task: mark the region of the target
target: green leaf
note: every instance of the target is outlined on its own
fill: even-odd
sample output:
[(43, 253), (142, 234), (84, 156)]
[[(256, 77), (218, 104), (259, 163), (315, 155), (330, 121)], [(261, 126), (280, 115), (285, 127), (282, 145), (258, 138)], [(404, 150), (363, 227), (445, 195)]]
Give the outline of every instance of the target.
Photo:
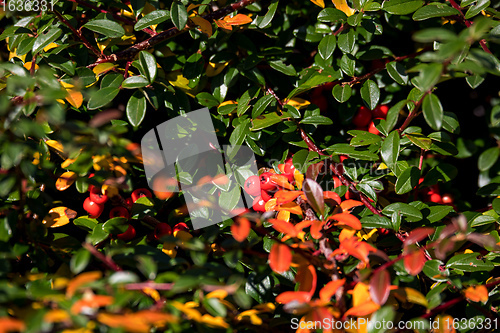
[(234, 147), (242, 144), (244, 140), (246, 135), (247, 135), (250, 123), (250, 119), (246, 119), (236, 126), (236, 127), (231, 134), (230, 138), (229, 139), (230, 144)]
[(340, 64), (340, 67), (343, 72), (349, 76), (355, 77), (355, 73), (356, 59), (353, 55), (345, 53), (342, 56)]
[(32, 51), (33, 55), (38, 53), (51, 43), (55, 41), (62, 34), (62, 30), (58, 28), (55, 28), (51, 29), (47, 32), (42, 34), (37, 37), (33, 44)]
[(453, 40), (457, 38), (456, 34), (451, 31), (447, 29), (441, 28), (430, 28), (421, 30), (415, 32), (412, 37), (416, 42), (426, 43), (436, 41), (440, 41), (445, 42)]
[(459, 134), (460, 132), (460, 125), (457, 117), (454, 113), (450, 112), (444, 112), (443, 118), (443, 122), (442, 127), (449, 132), (455, 134)]
[(340, 103), (345, 103), (351, 96), (352, 92), (352, 88), (348, 84), (344, 85), (340, 84), (336, 84), (332, 90), (332, 94), (335, 99)]
[(391, 14), (400, 15), (406, 15), (411, 13), (415, 11), (424, 5), (424, 1), (420, 0), (387, 0), (389, 1), (384, 1), (382, 5), (382, 9)]
[(238, 203), (241, 199), (241, 193), (239, 185), (235, 185), (230, 191), (221, 191), (220, 193), (219, 202), (219, 206), (223, 209), (227, 211), (232, 211), (238, 204)]
[(123, 217), (116, 217), (110, 219), (106, 222), (104, 223), (102, 227), (104, 231), (110, 234), (119, 234), (125, 232), (128, 228), (130, 224), (129, 223), (128, 219)]
[(431, 260), (428, 260), (424, 265), (423, 270), (424, 274), (428, 276), (431, 279), (435, 281), (445, 281), (447, 280), (447, 276), (449, 276), (449, 270), (447, 269), (442, 270), (441, 268), (444, 264), (442, 261), (435, 259)]
[(322, 125), (330, 125), (333, 123), (331, 119), (327, 117), (319, 115), (313, 115), (315, 116), (311, 116), (307, 117), (300, 121), (301, 124), (305, 124)]
[(490, 5), (490, 1), (488, 0), (478, 0), (475, 5), (470, 6), (465, 15), (465, 19), (469, 19), (475, 16)]
[(437, 130), (441, 128), (443, 121), (443, 109), (440, 101), (438, 97), (434, 94), (430, 93), (424, 97), (423, 101), (422, 106), (424, 117), (426, 121), (432, 129)]
[(440, 79), (443, 67), (442, 63), (433, 63), (427, 65), (420, 71), (419, 76), (412, 79), (412, 83), (422, 92), (426, 92), (430, 90)]
[(276, 113), (274, 111), (273, 113), (269, 113), (264, 115), (261, 115), (253, 119), (252, 122), (253, 126), (249, 130), (254, 131), (261, 129), (269, 127), (282, 121), (281, 117)]
[(405, 68), (401, 63), (397, 62), (388, 62), (386, 66), (387, 71), (390, 77), (397, 83), (401, 85), (406, 85), (408, 82), (408, 76)]
[(360, 221), (363, 227), (366, 228), (381, 228), (392, 229), (392, 224), (390, 219), (384, 216), (372, 215), (371, 216), (367, 216), (363, 217)]
[(278, 0), (273, 0), (269, 6), (268, 7), (268, 11), (264, 17), (262, 19), (258, 25), (259, 29), (263, 29), (269, 26), (276, 12), (279, 2)]
[(351, 29), (346, 32), (342, 32), (338, 37), (338, 41), (337, 43), (342, 52), (346, 53), (351, 54), (354, 50), (356, 39), (356, 37), (354, 29)]
[(473, 89), (476, 89), (483, 81), (484, 83), (485, 77), (483, 76), (477, 75), (474, 75), (466, 77), (466, 81), (469, 86)]
[(275, 100), (273, 96), (274, 95), (269, 94), (262, 97), (257, 101), (253, 108), (252, 113), (252, 117), (255, 118), (261, 115), (270, 104)]
[(381, 155), (382, 159), (387, 166), (392, 170), (395, 166), (397, 160), (399, 156), (400, 144), (400, 139), (398, 131), (393, 131), (385, 138), (381, 148)]
[(453, 211), (453, 207), (445, 205), (436, 205), (438, 206), (433, 206), (429, 207), (429, 213), (430, 214), (425, 217), (428, 221), (432, 223), (440, 221), (444, 218), (452, 211)]
[(432, 144), (432, 140), (424, 135), (420, 133), (412, 133), (404, 135), (414, 144), (418, 147), (425, 150), (429, 150), (430, 149)]
[(95, 92), (90, 98), (88, 102), (88, 109), (91, 110), (99, 108), (111, 102), (116, 97), (120, 90), (116, 87), (106, 87)]
[(170, 13), (172, 21), (177, 29), (182, 30), (185, 28), (188, 19), (188, 15), (186, 7), (179, 1), (173, 1), (171, 7)]
[(496, 222), (497, 219), (495, 217), (487, 215), (479, 215), (470, 223), (471, 227), (477, 227), (489, 224)]
[(477, 195), (486, 196), (500, 196), (500, 184), (498, 183), (491, 183), (487, 185), (482, 187), (477, 191)]
[(145, 87), (145, 86), (149, 85), (149, 83), (148, 79), (141, 75), (137, 75), (135, 76), (131, 76), (127, 78), (123, 81), (121, 86), (124, 88), (129, 89), (133, 89)]
[(416, 167), (410, 167), (405, 169), (398, 178), (395, 185), (395, 190), (397, 194), (403, 194), (408, 192), (415, 188), (418, 183), (420, 175), (420, 170)]
[(214, 297), (211, 298), (204, 298), (203, 301), (203, 306), (212, 316), (216, 317), (220, 317), (224, 318), (227, 314), (227, 309), (218, 299)]
[(109, 233), (104, 230), (103, 228), (103, 224), (101, 223), (95, 226), (92, 232), (85, 240), (95, 246), (96, 245), (100, 243), (109, 237)]
[(400, 202), (396, 202), (388, 205), (382, 211), (383, 214), (387, 216), (391, 216), (395, 212), (399, 212), (407, 218), (405, 219), (409, 222), (415, 222), (420, 221), (423, 217), (422, 213), (416, 208), (408, 204)]
[(157, 9), (142, 17), (134, 26), (134, 31), (139, 31), (149, 27), (149, 26), (156, 25), (165, 21), (169, 19), (170, 17), (170, 12), (167, 10), (161, 10)]
[(295, 68), (294, 69), (293, 65), (286, 65), (282, 60), (279, 60), (275, 61), (269, 61), (269, 65), (274, 69), (288, 76), (296, 76), (297, 74)]
[(366, 105), (372, 110), (376, 109), (375, 108), (378, 104), (380, 97), (380, 91), (378, 86), (375, 82), (371, 80), (367, 80), (363, 85), (360, 90), (361, 96)]
[(219, 103), (215, 97), (213, 97), (213, 95), (207, 92), (202, 92), (196, 95), (196, 97), (198, 103), (209, 108), (212, 107), (219, 105)]
[(330, 58), (334, 51), (336, 47), (336, 36), (332, 34), (324, 37), (323, 38), (319, 44), (318, 49), (318, 51), (321, 57), (326, 60), (326, 59)]
[(446, 4), (439, 4), (433, 3), (419, 9), (413, 14), (412, 18), (416, 21), (420, 21), (436, 17), (444, 17), (456, 15), (460, 15), (460, 12), (456, 9), (451, 7)]
[(110, 20), (104, 19), (97, 19), (99, 20), (94, 20), (87, 23), (82, 26), (90, 30), (101, 34), (107, 37), (112, 38), (118, 38), (122, 37), (125, 33), (125, 31), (122, 26), (115, 22)]
[(478, 160), (478, 167), (480, 171), (485, 171), (491, 168), (496, 162), (497, 161), (500, 154), (500, 148), (498, 147), (492, 147), (482, 152)]
[(95, 219), (83, 216), (84, 217), (79, 217), (72, 222), (75, 224), (75, 225), (83, 227), (92, 231), (97, 224), (99, 222)]
[(319, 12), (317, 19), (321, 22), (332, 23), (340, 21), (344, 22), (348, 19), (347, 15), (343, 12), (337, 9), (333, 8), (326, 8)]
[(453, 256), (447, 263), (446, 266), (448, 268), (455, 269), (467, 272), (486, 271), (491, 271), (495, 266), (489, 261), (484, 262), (484, 261), (476, 258), (481, 255), (476, 252), (472, 252), (474, 253), (461, 254)]
[(73, 256), (70, 261), (70, 269), (73, 274), (78, 274), (84, 270), (87, 266), (90, 261), (91, 257), (90, 253), (87, 249), (83, 248), (79, 250), (73, 255)]
[(151, 85), (154, 81), (155, 81), (157, 73), (157, 65), (155, 57), (153, 55), (146, 51), (141, 51), (139, 54), (139, 61), (144, 73), (143, 73)]
[(396, 315), (396, 313), (393, 307), (389, 305), (383, 307), (378, 310), (371, 316), (367, 326), (367, 333), (382, 333), (386, 332), (387, 326), (382, 324), (381, 326), (380, 323), (393, 322)]
[(143, 93), (137, 90), (130, 98), (127, 104), (126, 108), (126, 112), (127, 118), (130, 124), (135, 127), (139, 126), (142, 122), (145, 116), (146, 110), (146, 99)]
[(350, 142), (350, 145), (354, 147), (365, 146), (377, 143), (381, 141), (382, 139), (380, 136), (366, 131), (356, 130), (351, 130), (347, 133), (354, 136), (353, 137)]

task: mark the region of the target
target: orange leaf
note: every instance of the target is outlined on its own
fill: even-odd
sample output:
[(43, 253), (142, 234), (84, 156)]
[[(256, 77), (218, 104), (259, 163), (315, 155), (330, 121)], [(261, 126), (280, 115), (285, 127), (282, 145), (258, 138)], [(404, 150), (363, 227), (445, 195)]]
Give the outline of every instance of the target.
[(377, 311), (380, 307), (381, 306), (372, 301), (369, 301), (358, 306), (351, 308), (347, 311), (345, 312), (344, 316), (350, 316), (348, 315), (355, 316), (365, 316)]
[(354, 14), (356, 12), (350, 7), (349, 7), (346, 1), (347, 0), (332, 0), (332, 1), (336, 8), (337, 9), (343, 12), (348, 16), (350, 16)]
[(318, 6), (322, 7), (320, 8), (325, 8), (325, 5), (324, 0), (311, 0), (311, 2)]
[(319, 294), (321, 301), (326, 302), (330, 302), (331, 298), (337, 291), (340, 287), (344, 285), (345, 281), (345, 277), (344, 279), (341, 279), (333, 281), (328, 282), (320, 291)]
[(362, 227), (361, 223), (358, 218), (351, 214), (347, 213), (340, 213), (329, 217), (328, 220), (337, 220), (338, 222), (334, 224), (337, 226), (344, 226), (342, 225), (348, 226), (356, 230), (360, 230)]
[(242, 14), (238, 14), (232, 17), (226, 16), (224, 19), (225, 22), (231, 25), (242, 25), (250, 23), (253, 21), (251, 18), (246, 15)]
[(232, 30), (232, 26), (225, 21), (223, 20), (215, 20), (216, 25), (221, 28), (223, 29)]
[(307, 266), (300, 266), (298, 269), (297, 274), (295, 278), (295, 281), (300, 284), (299, 287), (299, 291), (306, 291), (310, 293), (311, 297), (314, 293), (316, 289), (317, 281), (317, 276), (315, 267), (312, 264)]
[(193, 22), (195, 24), (199, 26), (201, 31), (202, 32), (206, 34), (207, 34), (208, 38), (212, 36), (212, 26), (210, 22), (203, 18), (199, 16), (195, 16), (190, 18)]
[(293, 224), (290, 223), (282, 220), (274, 219), (270, 219), (269, 222), (273, 224), (273, 228), (279, 232), (290, 236), (291, 237), (295, 237), (298, 235), (298, 231)]
[(449, 315), (439, 315), (435, 317), (434, 321), (437, 322), (437, 323), (438, 328), (433, 330), (437, 333), (455, 333), (456, 329), (453, 327), (453, 323), (458, 321), (458, 320)]
[(339, 205), (344, 213), (347, 211), (348, 211), (354, 207), (361, 206), (364, 204), (360, 201), (349, 199), (344, 201)]
[(488, 299), (488, 292), (487, 288), (483, 285), (478, 285), (480, 286), (474, 286), (468, 287), (465, 291), (465, 297), (470, 300), (474, 302), (481, 302), (485, 303)]
[(67, 95), (65, 99), (70, 103), (73, 107), (78, 108), (82, 105), (83, 101), (83, 97), (82, 93), (76, 90), (72, 89), (68, 89), (67, 91)]
[(90, 294), (89, 296), (85, 295), (84, 297), (73, 304), (71, 308), (71, 313), (76, 314), (81, 313), (83, 309), (90, 308), (98, 308), (112, 304), (114, 300), (114, 298), (110, 296), (102, 295), (98, 295)]
[(291, 202), (294, 200), (304, 192), (300, 191), (290, 191), (278, 190), (274, 195), (274, 199), (275, 197), (277, 201), (277, 205), (280, 205)]
[(310, 301), (311, 300), (311, 296), (308, 292), (300, 291), (294, 292), (296, 291), (287, 291), (280, 294), (276, 297), (276, 302), (283, 304), (285, 304), (289, 303), (293, 301), (296, 301), (300, 303), (306, 303)]
[(82, 273), (77, 276), (69, 282), (67, 287), (66, 294), (68, 297), (72, 297), (77, 289), (81, 286), (99, 279), (102, 277), (102, 273), (99, 271), (94, 271), (92, 272), (88, 272)]
[(322, 230), (324, 225), (325, 225), (325, 222), (317, 220), (318, 221), (313, 221), (310, 230), (311, 236), (315, 239), (320, 239), (323, 235), (321, 231)]
[(277, 219), (283, 220), (287, 222), (289, 222), (291, 213), (288, 211), (282, 210), (278, 212)]
[(294, 190), (294, 187), (289, 183), (288, 178), (287, 176), (279, 174), (272, 174), (270, 177), (271, 181), (277, 185), (289, 190)]
[(340, 244), (340, 249), (346, 251), (349, 255), (353, 256), (366, 263), (368, 263), (368, 254), (371, 252), (375, 252), (376, 250), (374, 247), (367, 243), (359, 240), (357, 237), (352, 237), (345, 240)]
[(75, 181), (77, 177), (77, 176), (74, 172), (68, 171), (69, 172), (64, 172), (56, 181), (55, 185), (57, 190), (62, 191), (63, 191), (70, 187)]
[(341, 199), (339, 195), (335, 192), (331, 191), (324, 191), (323, 194), (325, 200), (327, 199), (331, 199), (335, 201), (336, 202), (340, 205), (341, 203)]
[(291, 213), (298, 215), (302, 215), (302, 210), (300, 206), (296, 203), (294, 202), (290, 202), (283, 205), (274, 207), (274, 210), (279, 211), (283, 211), (281, 210), (288, 211)]
[(234, 222), (231, 226), (231, 231), (234, 238), (239, 242), (243, 242), (248, 236), (250, 232), (251, 227), (250, 222), (247, 218), (243, 217), (235, 217)]
[(269, 263), (272, 270), (277, 273), (282, 273), (286, 272), (289, 268), (292, 261), (292, 253), (288, 246), (284, 244), (279, 243), (275, 243), (272, 247), (269, 256)]
[(8, 332), (23, 331), (25, 330), (25, 326), (24, 322), (20, 321), (20, 320), (8, 317), (0, 317), (0, 332)]
[(308, 226), (312, 225), (313, 221), (309, 220), (303, 220), (295, 225), (295, 229), (299, 232), (303, 230), (305, 228), (310, 227)]
[(426, 260), (425, 255), (423, 250), (419, 248), (419, 249), (404, 257), (404, 265), (408, 273), (412, 275), (416, 275), (420, 273), (424, 265)]

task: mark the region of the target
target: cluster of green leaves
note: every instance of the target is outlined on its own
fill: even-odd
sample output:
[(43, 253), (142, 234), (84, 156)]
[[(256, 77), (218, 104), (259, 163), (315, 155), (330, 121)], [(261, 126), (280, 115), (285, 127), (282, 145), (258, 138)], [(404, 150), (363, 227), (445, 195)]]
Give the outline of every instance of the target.
[[(435, 242), (457, 212), (463, 214), (467, 223), (461, 230), (465, 236), (448, 244), (443, 257), (431, 251), (419, 277), (408, 273), (401, 261), (392, 266), (391, 284), (412, 287), (426, 295), (426, 301), (413, 306), (419, 311), (408, 313), (391, 308), (388, 317), (408, 320), (444, 302), (458, 290), (489, 281), (500, 261), (492, 243), (499, 242), (500, 203), (499, 118), (498, 77), (500, 73), (500, 14), (498, 1), (485, 1), (361, 0), (324, 2), (244, 1), (236, 16), (203, 16), (231, 3), (204, 1), (82, 1), (54, 1), (53, 11), (34, 13), (1, 13), (0, 116), (3, 125), (0, 131), (0, 283), (5, 291), (0, 298), (0, 317), (14, 316), (23, 320), (32, 332), (96, 326), (93, 315), (73, 314), (70, 321), (48, 324), (39, 302), (71, 312), (71, 305), (85, 297), (84, 291), (64, 299), (64, 288), (54, 287), (55, 282), (87, 271), (108, 269), (81, 246), (82, 241), (104, 249), (103, 253), (124, 270), (92, 283), (87, 290), (113, 296), (116, 302), (105, 310), (118, 314), (158, 307), (157, 299), (139, 291), (123, 291), (126, 285), (149, 280), (171, 286), (160, 297), (182, 303), (195, 302), (205, 321), (169, 303), (168, 311), (179, 317), (187, 315), (201, 329), (256, 329), (258, 320), (239, 320), (235, 313), (272, 301), (281, 290), (295, 290), (295, 268), (278, 275), (267, 265), (267, 256), (279, 234), (264, 223), (268, 236), (251, 229), (245, 242), (237, 242), (230, 235), (231, 220), (196, 232), (194, 238), (184, 242), (173, 236), (162, 239), (179, 247), (175, 259), (161, 252), (163, 244), (151, 239), (152, 226), (144, 219), (148, 215), (171, 225), (190, 220), (176, 209), (183, 205), (179, 196), (166, 200), (144, 198), (133, 206), (131, 222), (138, 228), (138, 236), (128, 244), (111, 236), (125, 231), (130, 220), (87, 217), (81, 206), (89, 185), (114, 184), (124, 197), (134, 189), (146, 185), (141, 164), (127, 146), (162, 121), (208, 106), (221, 144), (246, 145), (258, 156), (259, 165), (276, 168), (291, 154), (297, 169), (307, 175), (324, 160), (336, 162), (344, 155), (343, 175), (351, 187), (324, 188), (344, 196), (350, 190), (372, 201), (374, 206), (353, 209), (367, 232), (374, 228), (391, 230), (390, 235), (371, 242), (394, 259), (404, 251), (399, 236), (423, 226), (438, 231), (420, 245)], [(350, 121), (362, 105), (372, 110), (382, 104), (391, 106), (385, 119), (373, 120), (379, 135), (355, 127)], [(48, 229), (41, 221), (55, 205), (76, 210), (78, 217), (60, 229)], [(289, 327), (291, 315), (280, 305), (274, 314), (259, 313), (269, 327)], [(64, 193), (55, 188), (56, 179), (67, 170), (77, 173), (76, 184)], [(455, 195), (454, 206), (430, 201), (427, 191), (432, 188)], [(343, 276), (355, 276), (360, 260), (353, 257), (339, 263)], [(453, 316), (487, 318), (477, 307), (468, 303)], [(230, 291), (227, 299), (203, 298), (215, 285)], [(125, 157), (127, 174), (118, 175), (108, 164)], [(493, 288), (484, 309), (498, 308), (498, 290)], [(193, 325), (187, 319), (176, 325), (172, 319), (167, 329), (180, 332)], [(114, 331), (107, 320), (97, 320), (100, 331)], [(333, 175), (329, 172), (316, 179), (326, 185)], [(331, 247), (337, 246), (338, 232), (332, 232)], [(322, 283), (332, 279), (322, 272), (317, 279)], [(373, 315), (379, 318), (389, 311), (384, 307)], [(479, 96), (484, 100), (471, 102), (468, 94)], [(319, 155), (314, 146), (330, 156)], [(91, 182), (87, 176), (96, 173)]]

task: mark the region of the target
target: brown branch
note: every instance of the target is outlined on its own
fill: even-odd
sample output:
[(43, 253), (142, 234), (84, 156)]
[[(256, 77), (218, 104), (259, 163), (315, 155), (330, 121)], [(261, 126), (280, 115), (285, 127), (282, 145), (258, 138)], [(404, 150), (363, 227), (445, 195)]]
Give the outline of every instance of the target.
[[(469, 27), (474, 23), (467, 19), (466, 19), (464, 13), (463, 15), (462, 8), (454, 1), (456, 0), (448, 0), (453, 8), (457, 9), (459, 11), (459, 15), (464, 24), (468, 27)], [(481, 39), (479, 42), (480, 45), (485, 52), (492, 54), (492, 53), (487, 46), (486, 41), (485, 39)]]
[(111, 258), (106, 256), (97, 250), (94, 246), (89, 243), (84, 242), (82, 245), (87, 250), (98, 259), (115, 272), (122, 271), (121, 267), (118, 266)]
[[(100, 63), (112, 62), (124, 59), (130, 60), (139, 52), (150, 48), (159, 43), (188, 31), (192, 27), (189, 25), (180, 31), (178, 28), (174, 27), (157, 34), (141, 42), (137, 43), (126, 49), (101, 59), (86, 67), (90, 68), (94, 67)], [(204, 19), (210, 22), (220, 18), (224, 17), (233, 12), (251, 4), (258, 0), (241, 0), (238, 2), (232, 4), (212, 13), (201, 16)]]
[[(133, 21), (121, 16), (120, 14), (114, 13), (100, 8), (96, 6), (81, 0), (70, 0), (68, 1), (73, 2), (85, 7), (92, 9), (101, 13), (108, 14), (112, 15), (115, 19), (120, 21), (128, 25), (134, 26), (135, 24)], [(149, 28), (146, 28), (141, 30), (145, 32), (152, 36), (156, 35), (156, 32)]]
[(407, 128), (410, 123), (419, 113), (419, 109), (422, 104), (424, 99), (426, 95), (430, 93), (430, 91), (429, 91), (425, 93), (424, 94), (421, 98), (415, 105), (412, 111), (411, 110), (404, 122), (398, 130), (397, 130), (400, 135), (406, 128)]
[(89, 42), (83, 35), (80, 31), (76, 30), (70, 23), (70, 22), (63, 17), (60, 13), (55, 10), (54, 9), (54, 14), (58, 17), (60, 21), (64, 23), (73, 33), (77, 38), (81, 40), (84, 45), (89, 49), (98, 57), (100, 57), (101, 53), (94, 47)]

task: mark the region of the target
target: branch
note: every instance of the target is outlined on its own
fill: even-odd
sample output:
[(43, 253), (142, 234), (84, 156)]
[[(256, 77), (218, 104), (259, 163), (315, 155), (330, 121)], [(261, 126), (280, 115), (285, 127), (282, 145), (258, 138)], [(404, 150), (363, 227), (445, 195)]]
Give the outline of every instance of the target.
[(70, 29), (77, 38), (81, 40), (84, 45), (94, 53), (97, 57), (101, 57), (101, 52), (100, 52), (94, 47), (88, 41), (81, 32), (77, 30), (71, 25), (69, 21), (64, 18), (60, 13), (55, 10), (54, 9), (54, 14)]
[(410, 123), (419, 113), (419, 109), (426, 95), (430, 93), (430, 91), (429, 91), (425, 93), (424, 94), (421, 98), (415, 105), (415, 106), (412, 111), (411, 110), (404, 122), (398, 130), (397, 130), (400, 135), (406, 128), (407, 128)]
[[(457, 9), (459, 12), (460, 17), (461, 19), (467, 27), (469, 27), (474, 23), (467, 19), (466, 19), (464, 13), (463, 15), (462, 8), (453, 0), (448, 0), (453, 8)], [(492, 53), (489, 49), (486, 44), (486, 40), (485, 39), (481, 39), (479, 42), (479, 43), (484, 51), (488, 53), (492, 54)]]
[(121, 267), (120, 267), (110, 258), (104, 255), (100, 252), (92, 245), (89, 243), (84, 242), (82, 245), (87, 250), (98, 259), (115, 272), (122, 271)]
[[(141, 51), (151, 48), (155, 45), (175, 36), (179, 35), (189, 30), (191, 28), (188, 24), (184, 29), (180, 30), (178, 28), (174, 27), (157, 34), (124, 50), (108, 56), (99, 60), (93, 64), (86, 67), (91, 68), (101, 63), (119, 61), (117, 60), (125, 59), (130, 60)], [(212, 13), (201, 16), (204, 19), (210, 22), (220, 18), (224, 17), (233, 12), (251, 4), (258, 0), (241, 0), (238, 2), (232, 4)]]

